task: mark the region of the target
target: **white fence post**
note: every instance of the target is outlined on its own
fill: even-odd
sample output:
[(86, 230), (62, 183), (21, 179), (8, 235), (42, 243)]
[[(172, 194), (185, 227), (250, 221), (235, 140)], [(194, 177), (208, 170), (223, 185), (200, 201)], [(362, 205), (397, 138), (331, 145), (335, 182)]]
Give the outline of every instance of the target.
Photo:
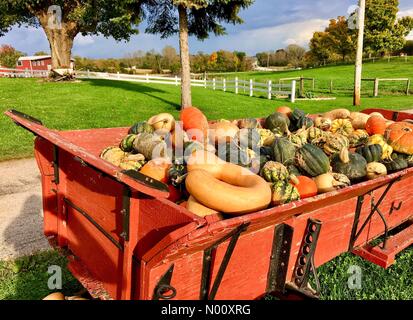
[(146, 82), (149, 83), (149, 74), (146, 74)]
[(223, 81), (223, 91), (226, 92), (226, 78), (224, 78)]
[(270, 79), (268, 82), (268, 99), (271, 100), (272, 96), (272, 82)]
[(239, 86), (238, 77), (236, 77), (235, 80), (235, 94), (238, 94), (239, 92)]
[(217, 79), (213, 78), (213, 90), (216, 90), (216, 80)]
[(90, 78), (90, 70), (88, 68), (87, 73), (87, 78)]
[(207, 88), (207, 80), (205, 76), (204, 81), (204, 88)]
[(120, 80), (120, 72), (117, 72), (117, 79)]
[(254, 96), (253, 95), (253, 81), (254, 80), (250, 79), (250, 97)]
[(291, 102), (294, 103), (295, 103), (296, 87), (296, 82), (294, 79), (291, 84)]
[(175, 84), (177, 87), (179, 83), (178, 82), (178, 77), (179, 76), (175, 75)]

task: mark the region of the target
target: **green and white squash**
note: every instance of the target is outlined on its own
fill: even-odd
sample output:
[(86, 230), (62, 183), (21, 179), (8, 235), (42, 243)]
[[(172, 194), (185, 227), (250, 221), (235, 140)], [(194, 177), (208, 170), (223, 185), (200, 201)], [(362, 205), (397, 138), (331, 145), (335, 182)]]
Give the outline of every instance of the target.
[(295, 176), (290, 174), (287, 168), (283, 164), (276, 162), (270, 161), (266, 163), (261, 171), (261, 175), (267, 182), (288, 181), (292, 180), (296, 181), (296, 177)]
[(328, 155), (332, 155), (339, 152), (344, 149), (348, 149), (349, 147), (349, 142), (348, 138), (340, 134), (329, 134), (325, 136), (325, 143), (323, 147), (324, 152)]
[(129, 134), (134, 134), (136, 135), (142, 133), (152, 133), (155, 131), (153, 127), (148, 123), (145, 121), (141, 122), (138, 122), (132, 126), (129, 130)]
[(311, 177), (316, 177), (325, 173), (329, 172), (330, 168), (330, 163), (329, 159), (325, 153), (319, 148), (311, 144), (306, 144), (296, 152), (296, 164), (302, 171), (307, 173)]
[(296, 201), (300, 199), (300, 195), (296, 187), (287, 181), (277, 181), (277, 182), (273, 184), (271, 188), (272, 190), (272, 205), (276, 206), (277, 205), (281, 205)]
[(120, 144), (120, 148), (125, 152), (131, 152), (133, 151), (133, 147), (135, 139), (136, 139), (137, 135), (133, 134), (129, 134), (122, 140)]

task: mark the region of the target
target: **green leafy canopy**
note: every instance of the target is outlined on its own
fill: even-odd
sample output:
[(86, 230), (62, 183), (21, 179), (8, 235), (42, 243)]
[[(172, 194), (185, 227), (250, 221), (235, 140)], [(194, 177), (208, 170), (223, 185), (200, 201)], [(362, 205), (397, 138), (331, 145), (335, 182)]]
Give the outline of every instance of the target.
[(147, 2), (144, 6), (147, 13), (148, 26), (145, 32), (156, 34), (160, 34), (162, 38), (166, 38), (178, 33), (179, 29), (178, 13), (177, 6), (184, 6), (188, 11), (188, 28), (189, 34), (196, 37), (201, 40), (208, 38), (210, 32), (216, 35), (225, 35), (225, 30), (222, 23), (240, 24), (244, 22), (238, 15), (241, 9), (244, 9), (253, 4), (254, 0), (152, 0)]
[(14, 26), (28, 25), (38, 27), (41, 25), (41, 19), (47, 19), (48, 10), (50, 6), (55, 5), (60, 6), (62, 10), (62, 21), (65, 25), (70, 26), (70, 32), (73, 38), (79, 33), (84, 35), (89, 34), (101, 34), (107, 37), (111, 36), (117, 40), (128, 40), (132, 34), (138, 33), (137, 25), (141, 22), (143, 15), (141, 8), (142, 1), (136, 0), (119, 0), (113, 1), (101, 0), (14, 0), (0, 0), (0, 37), (7, 32)]

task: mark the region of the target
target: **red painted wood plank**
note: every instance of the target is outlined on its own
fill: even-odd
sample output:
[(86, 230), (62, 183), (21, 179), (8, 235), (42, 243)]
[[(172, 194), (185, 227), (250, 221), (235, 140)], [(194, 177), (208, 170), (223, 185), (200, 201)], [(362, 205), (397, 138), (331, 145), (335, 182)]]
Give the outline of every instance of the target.
[[(86, 148), (78, 145), (67, 138), (59, 132), (54, 130), (51, 130), (43, 126), (17, 116), (10, 111), (6, 111), (5, 114), (17, 123), (28, 130), (35, 133), (49, 141), (55, 145), (77, 157), (86, 163), (97, 168), (103, 172), (128, 185), (136, 190), (148, 195), (159, 198), (168, 198), (169, 192), (165, 191), (161, 191), (151, 187), (124, 174), (121, 169), (108, 162), (101, 159), (95, 154), (93, 154)], [(147, 181), (153, 181), (153, 179), (146, 177)], [(165, 190), (167, 190), (167, 186), (165, 186)]]
[(382, 267), (387, 269), (395, 263), (395, 256), (402, 251), (408, 247), (413, 243), (413, 224), (399, 233), (391, 237), (387, 242), (386, 248), (384, 249), (380, 248), (382, 244), (376, 246), (366, 245), (360, 248), (356, 249), (352, 252)]

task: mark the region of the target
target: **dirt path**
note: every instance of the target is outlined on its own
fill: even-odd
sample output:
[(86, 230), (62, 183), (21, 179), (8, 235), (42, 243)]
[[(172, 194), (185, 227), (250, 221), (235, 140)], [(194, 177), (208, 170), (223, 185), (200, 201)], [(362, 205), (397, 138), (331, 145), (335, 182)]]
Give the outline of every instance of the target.
[(43, 234), (42, 204), (40, 178), (39, 170), (34, 159), (24, 159), (4, 162), (0, 162), (0, 260), (16, 258), (17, 257), (30, 254), (36, 251), (43, 250), (49, 248), (48, 243)]

